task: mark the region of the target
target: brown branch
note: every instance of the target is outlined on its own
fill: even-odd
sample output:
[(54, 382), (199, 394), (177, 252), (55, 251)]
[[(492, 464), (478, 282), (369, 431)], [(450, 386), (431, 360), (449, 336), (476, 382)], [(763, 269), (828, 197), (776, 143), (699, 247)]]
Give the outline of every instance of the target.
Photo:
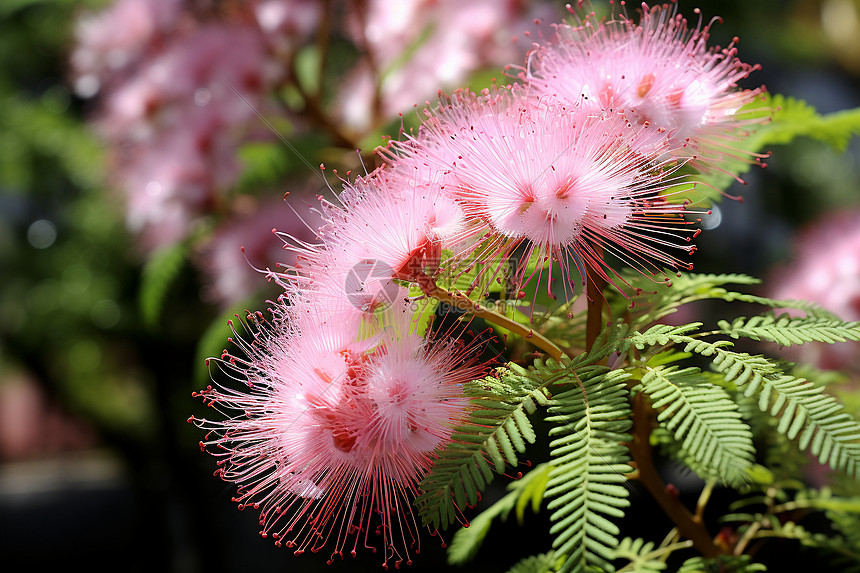
[(323, 0), (321, 9), (322, 15), (322, 20), (317, 31), (316, 43), (317, 49), (319, 55), (317, 73), (319, 79), (317, 88), (313, 98), (315, 106), (319, 107), (325, 98), (325, 76), (327, 67), (330, 42), (330, 33), (332, 16), (331, 11), (331, 0)]
[(696, 549), (705, 557), (716, 557), (724, 552), (715, 543), (702, 522), (700, 514), (695, 516), (682, 504), (677, 496), (669, 493), (653, 465), (653, 452), (650, 444), (651, 420), (654, 411), (643, 394), (639, 393), (633, 399), (634, 424), (633, 429), (633, 440), (630, 444), (630, 450), (637, 467), (639, 480), (646, 488), (677, 528), (681, 536), (692, 541)]
[(604, 327), (603, 318), (603, 310), (605, 302), (605, 298), (602, 291), (607, 284), (605, 279), (601, 277), (589, 267), (586, 273), (586, 286), (587, 308), (586, 331), (586, 350), (590, 351)]
[[(304, 106), (303, 114), (306, 120), (323, 129), (332, 137), (333, 142), (336, 146), (352, 150), (359, 149), (358, 137), (343, 130), (334, 121), (323, 109), (317, 94), (312, 94), (308, 92), (299, 80), (296, 70), (295, 58), (291, 58), (289, 65), (290, 72), (288, 76), (292, 78), (291, 84), (302, 99)], [(281, 101), (285, 108), (289, 107)]]

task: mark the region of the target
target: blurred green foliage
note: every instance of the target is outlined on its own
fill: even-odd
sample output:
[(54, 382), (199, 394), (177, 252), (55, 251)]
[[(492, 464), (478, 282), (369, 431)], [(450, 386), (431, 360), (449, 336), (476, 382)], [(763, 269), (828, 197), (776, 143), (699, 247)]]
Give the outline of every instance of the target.
[(142, 437), (153, 432), (154, 407), (144, 366), (140, 364), (133, 340), (139, 322), (128, 298), (135, 287), (137, 262), (129, 254), (130, 241), (124, 230), (120, 206), (105, 186), (103, 154), (99, 144), (83, 123), (87, 111), (65, 83), (66, 60), (74, 16), (85, 4), (78, 2), (4, 2), (0, 24), (0, 146), (0, 205), (0, 253), (4, 278), (0, 294), (0, 336), (3, 342), (2, 369), (27, 369), (70, 410), (112, 433)]

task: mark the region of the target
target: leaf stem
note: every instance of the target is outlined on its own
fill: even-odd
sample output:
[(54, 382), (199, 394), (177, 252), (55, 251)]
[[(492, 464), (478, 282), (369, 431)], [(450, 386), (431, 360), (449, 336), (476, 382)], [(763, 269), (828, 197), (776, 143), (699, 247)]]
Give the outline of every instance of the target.
[(692, 541), (695, 548), (705, 557), (716, 557), (722, 553), (721, 549), (716, 545), (704, 526), (700, 516), (695, 516), (682, 504), (677, 496), (670, 495), (653, 465), (653, 454), (649, 439), (651, 431), (651, 417), (654, 412), (643, 394), (639, 393), (633, 399), (634, 424), (633, 431), (633, 440), (630, 444), (630, 450), (639, 472), (638, 478), (676, 526), (681, 536)]
[(699, 521), (702, 521), (706, 506), (709, 501), (715, 486), (716, 482), (715, 480), (708, 480), (705, 485), (698, 499), (694, 518)]
[(774, 502), (778, 489), (771, 485), (767, 490), (764, 502), (767, 508), (767, 513), (758, 520), (750, 525), (736, 544), (733, 552), (735, 556), (739, 556), (743, 554), (750, 542), (754, 539), (762, 537), (760, 530), (764, 527), (769, 527), (768, 516), (773, 516)]

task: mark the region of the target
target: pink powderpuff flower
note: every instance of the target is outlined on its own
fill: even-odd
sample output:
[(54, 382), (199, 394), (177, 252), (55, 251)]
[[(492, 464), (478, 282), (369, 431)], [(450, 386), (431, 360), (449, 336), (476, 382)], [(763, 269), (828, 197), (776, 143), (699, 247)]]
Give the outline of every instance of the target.
[(406, 305), (395, 309), (389, 327), (370, 339), (357, 340), (355, 323), (329, 320), (315, 305), (278, 303), (271, 322), (264, 322), (262, 312), (252, 316), (251, 340), (234, 339), (241, 349), (235, 356), (225, 352), (217, 362), (245, 387), (211, 386), (195, 394), (223, 414), (218, 421), (191, 417), (190, 421), (208, 431), (200, 447), (219, 458), (216, 475), (239, 486), (235, 499), (242, 507), (260, 509), (261, 534), (300, 553), (331, 547), (331, 560), (345, 551), (355, 555), (360, 545), (376, 550), (381, 544), (384, 565), (411, 561), (411, 553), (420, 551), (418, 526), (410, 505), (420, 479), (431, 467), (440, 448), (450, 440), (454, 426), (465, 419), (469, 408), (461, 384), (486, 374), (486, 365), (477, 362), (475, 349), (458, 343), (455, 336), (419, 337), (412, 327)]
[(588, 266), (609, 282), (603, 255), (604, 251), (645, 272), (661, 273), (659, 265), (688, 268), (678, 254), (694, 252), (688, 240), (698, 233), (685, 218), (685, 204), (669, 202), (673, 174), (682, 163), (664, 158), (670, 142), (659, 129), (635, 130), (621, 112), (595, 116), (587, 107), (569, 106), (522, 97), (502, 89), (479, 96), (470, 92), (457, 92), (429, 115), (416, 139), (392, 145), (392, 163), (423, 164), (428, 172), (447, 178), (445, 188), (462, 206), (467, 216), (483, 222), (483, 240), (468, 247), (477, 261), (510, 257), (520, 245), (526, 245), (517, 276), (519, 284), (527, 283), (526, 264), (535, 254), (549, 264), (549, 275), (554, 264), (559, 265), (565, 280), (565, 295), (570, 296), (569, 261), (572, 257), (583, 279)]
[[(777, 300), (802, 300), (816, 303), (846, 321), (860, 321), (860, 210), (855, 210), (825, 214), (813, 222), (798, 235), (793, 245), (791, 262), (774, 271), (768, 283), (774, 285), (767, 295)], [(810, 343), (782, 350), (791, 358), (813, 364), (822, 369), (860, 371), (857, 342), (843, 342), (834, 344)]]
[(687, 20), (675, 12), (678, 7), (666, 5), (649, 7), (643, 3), (641, 21), (636, 25), (623, 13), (608, 21), (596, 22), (594, 11), (582, 16), (571, 10), (577, 20), (575, 25), (560, 24), (552, 41), (538, 43), (528, 57), (527, 68), (519, 75), (534, 96), (556, 98), (568, 104), (578, 104), (596, 112), (622, 110), (635, 125), (650, 125), (666, 129), (671, 137), (671, 150), (676, 154), (694, 158), (693, 165), (702, 168), (720, 168), (719, 161), (725, 157), (748, 158), (752, 155), (734, 148), (750, 127), (767, 120), (767, 110), (747, 111), (742, 109), (764, 91), (764, 87), (750, 90), (739, 90), (736, 84), (761, 66), (745, 64), (737, 58), (736, 37), (727, 48), (708, 48), (710, 24), (689, 29)]
[(311, 246), (288, 235), (283, 236), (287, 250), (295, 251), (296, 267), (274, 277), (285, 284), (298, 284), (322, 300), (321, 306), (331, 309), (372, 313), (407, 293), (393, 281), (417, 283), (425, 292), (434, 288), (433, 276), (438, 271), (443, 250), (452, 249), (463, 236), (466, 225), (464, 215), (458, 204), (432, 182), (409, 180), (399, 177), (385, 169), (378, 169), (367, 176), (344, 182), (344, 187), (338, 198), (340, 205), (323, 202), (324, 223), (317, 232), (322, 243)]

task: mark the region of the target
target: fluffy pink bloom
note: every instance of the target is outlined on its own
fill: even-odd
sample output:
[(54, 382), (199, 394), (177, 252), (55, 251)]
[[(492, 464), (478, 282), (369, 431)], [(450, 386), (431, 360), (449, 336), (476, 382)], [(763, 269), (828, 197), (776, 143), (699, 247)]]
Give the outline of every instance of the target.
[[(468, 247), (480, 260), (509, 255), (525, 241), (527, 248), (520, 269), (520, 281), (529, 257), (536, 253), (552, 265), (558, 263), (567, 279), (569, 258), (590, 267), (609, 280), (604, 271), (603, 250), (640, 269), (660, 272), (656, 264), (687, 267), (678, 257), (693, 250), (684, 235), (693, 235), (682, 204), (668, 202), (662, 194), (671, 185), (678, 163), (662, 159), (670, 143), (660, 129), (636, 130), (621, 112), (594, 116), (587, 107), (567, 106), (514, 96), (504, 90), (479, 97), (469, 92), (457, 93), (430, 115), (417, 138), (405, 144), (394, 144), (394, 164), (424, 165), (427, 172), (446, 179), (445, 189), (461, 204), (469, 219), (483, 222), (484, 241)], [(580, 265), (580, 275), (585, 277), (585, 269)]]
[(431, 466), (439, 448), (451, 438), (452, 427), (466, 416), (468, 404), (461, 391), (461, 384), (486, 373), (472, 358), (474, 350), (445, 338), (423, 339), (412, 331), (404, 306), (399, 309), (388, 328), (372, 338), (358, 341), (355, 324), (328, 320), (314, 305), (299, 304), (276, 306), (272, 324), (262, 324), (262, 313), (256, 318), (252, 341), (240, 342), (242, 358), (224, 354), (220, 362), (234, 378), (245, 382), (245, 388), (211, 387), (198, 393), (205, 402), (223, 412), (223, 420), (191, 419), (209, 432), (200, 447), (220, 458), (218, 476), (237, 485), (240, 508), (252, 506), (260, 511), (261, 533), (301, 553), (331, 547), (331, 557), (355, 554), (360, 545), (374, 548), (381, 544), (384, 563), (410, 561), (410, 553), (419, 549), (417, 522), (410, 507), (419, 480)]
[(736, 39), (725, 49), (707, 47), (710, 24), (692, 29), (681, 15), (673, 13), (677, 7), (666, 5), (652, 7), (642, 4), (641, 22), (635, 25), (623, 12), (610, 21), (596, 22), (593, 12), (578, 20), (574, 26), (558, 25), (554, 40), (537, 45), (528, 58), (528, 68), (520, 75), (534, 95), (557, 98), (569, 104), (579, 104), (595, 111), (623, 110), (634, 124), (661, 127), (669, 132), (675, 152), (695, 159), (698, 166), (711, 166), (722, 157), (740, 154), (733, 147), (733, 140), (744, 134), (747, 127), (765, 120), (765, 113), (746, 113), (740, 109), (764, 90), (739, 90), (736, 84), (760, 66), (744, 64), (737, 58)]
[(409, 180), (380, 169), (367, 176), (344, 182), (344, 188), (338, 199), (340, 205), (323, 202), (325, 224), (317, 231), (322, 244), (308, 245), (289, 236), (284, 237), (288, 250), (296, 251), (297, 261), (294, 269), (276, 277), (285, 283), (299, 284), (320, 301), (320, 305), (335, 312), (371, 313), (405, 295), (406, 291), (396, 284), (395, 280), (418, 283), (425, 290), (433, 286), (432, 276), (438, 271), (443, 249), (451, 249), (465, 234), (465, 218), (460, 206), (433, 182)]
[[(860, 211), (856, 210), (846, 212), (832, 213), (821, 217), (799, 234), (792, 248), (792, 261), (774, 273), (768, 282), (774, 286), (767, 295), (778, 300), (803, 300), (816, 303), (847, 321), (860, 321)], [(784, 350), (787, 354), (825, 369), (860, 369), (858, 358), (858, 342), (846, 342), (837, 344), (810, 343)]]

